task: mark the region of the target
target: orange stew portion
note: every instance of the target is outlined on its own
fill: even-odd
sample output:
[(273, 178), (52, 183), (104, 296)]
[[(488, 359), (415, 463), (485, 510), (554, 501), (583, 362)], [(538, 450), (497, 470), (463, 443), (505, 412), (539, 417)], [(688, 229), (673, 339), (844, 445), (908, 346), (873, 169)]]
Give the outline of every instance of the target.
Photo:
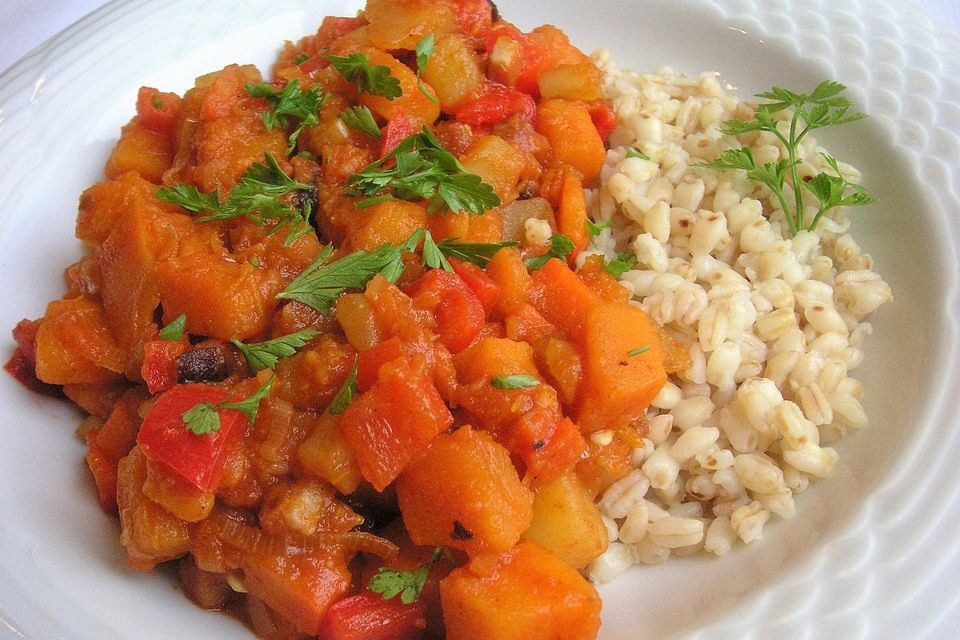
[(596, 256), (575, 271), (575, 260), (589, 241), (584, 190), (597, 180), (614, 120), (594, 65), (554, 26), (524, 32), (495, 16), (487, 0), (371, 0), (357, 18), (325, 18), (316, 34), (285, 45), (268, 81), (252, 66), (232, 65), (204, 76), (182, 96), (145, 86), (106, 166), (106, 180), (82, 193), (75, 231), (90, 252), (66, 270), (67, 294), (13, 332), (19, 346), (7, 369), (37, 389), (61, 392), (90, 415), (80, 428), (101, 505), (119, 516), (129, 564), (142, 571), (173, 562), (185, 593), (202, 608), (231, 610), (263, 638), (518, 640), (533, 638), (594, 639), (599, 627), (600, 597), (579, 572), (608, 546), (595, 498), (625, 473), (645, 431), (644, 411), (672, 371), (685, 366), (687, 354), (637, 308)]

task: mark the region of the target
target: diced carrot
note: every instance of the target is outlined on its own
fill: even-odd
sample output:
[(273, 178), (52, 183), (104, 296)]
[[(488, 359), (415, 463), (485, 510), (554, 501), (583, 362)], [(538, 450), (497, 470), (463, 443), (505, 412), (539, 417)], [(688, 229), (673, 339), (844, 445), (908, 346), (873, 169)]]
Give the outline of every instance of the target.
[(379, 491), (383, 491), (410, 463), (422, 453), (433, 438), (452, 424), (453, 418), (433, 384), (424, 372), (422, 360), (418, 366), (404, 358), (382, 365), (376, 384), (353, 401), (342, 415), (339, 427), (341, 433), (353, 452), (363, 476)]
[(577, 254), (585, 249), (590, 239), (586, 228), (587, 218), (585, 197), (581, 180), (574, 172), (564, 172), (559, 210), (557, 212), (557, 224), (559, 232), (569, 238), (574, 244), (574, 250), (570, 255), (570, 259), (575, 258)]
[(518, 304), (527, 302), (531, 286), (531, 278), (519, 254), (515, 249), (508, 247), (500, 250), (491, 258), (486, 267), (486, 273), (500, 288), (500, 293), (497, 304), (497, 309), (501, 311), (513, 308)]
[[(666, 381), (663, 350), (649, 318), (639, 309), (627, 304), (602, 303), (586, 311), (582, 332), (583, 376), (576, 405), (576, 420), (581, 429), (588, 432), (620, 426), (640, 417)], [(646, 350), (635, 354), (636, 349)]]
[(530, 524), (532, 495), (521, 483), (505, 449), (486, 432), (463, 427), (449, 435), (437, 436), (422, 458), (407, 468), (397, 482), (397, 496), (405, 526), (415, 544), (450, 547), (463, 550), (472, 555), (486, 551), (503, 551), (513, 545)]

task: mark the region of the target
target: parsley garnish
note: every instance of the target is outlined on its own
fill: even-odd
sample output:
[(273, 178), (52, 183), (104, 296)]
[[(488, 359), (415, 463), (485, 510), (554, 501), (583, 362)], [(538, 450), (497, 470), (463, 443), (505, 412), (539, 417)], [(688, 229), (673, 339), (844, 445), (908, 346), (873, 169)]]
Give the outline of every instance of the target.
[(344, 76), (349, 82), (356, 83), (359, 92), (382, 96), (389, 100), (399, 97), (402, 93), (399, 80), (392, 76), (388, 67), (379, 65), (373, 65), (365, 54), (354, 52), (345, 57), (331, 55), (327, 56), (332, 66)]
[(490, 260), (500, 249), (517, 245), (518, 241), (506, 241), (499, 243), (462, 243), (456, 242), (456, 238), (443, 239), (437, 246), (439, 250), (447, 256), (485, 268)]
[(554, 234), (549, 238), (550, 248), (544, 255), (526, 259), (525, 264), (530, 271), (542, 268), (551, 258), (558, 258), (564, 261), (566, 254), (575, 248), (574, 243), (568, 238), (561, 234)]
[(382, 595), (383, 599), (388, 600), (398, 595), (403, 604), (410, 604), (418, 599), (423, 589), (431, 567), (437, 562), (442, 554), (442, 550), (438, 547), (426, 563), (414, 571), (399, 571), (382, 567), (372, 579), (369, 584), (369, 590)]
[[(747, 171), (747, 177), (770, 188), (782, 209), (792, 234), (805, 230), (812, 231), (822, 216), (833, 207), (869, 204), (875, 200), (859, 185), (850, 183), (839, 176), (835, 161), (831, 163), (838, 176), (821, 173), (804, 183), (799, 177), (798, 166), (800, 162), (798, 152), (801, 141), (809, 132), (820, 128), (850, 123), (866, 117), (862, 112), (848, 113), (854, 104), (840, 94), (847, 88), (839, 82), (823, 81), (809, 94), (802, 94), (778, 87), (756, 96), (770, 101), (755, 108), (754, 120), (727, 120), (721, 132), (734, 136), (756, 131), (766, 131), (776, 136), (787, 150), (788, 157), (776, 163), (766, 163), (757, 167), (749, 148), (729, 149), (714, 161), (694, 165), (717, 169), (731, 169)], [(820, 208), (808, 226), (804, 218), (801, 184), (805, 184), (820, 204)], [(792, 110), (787, 134), (781, 133), (773, 114), (788, 108)], [(788, 204), (785, 189), (788, 174), (791, 180), (794, 200), (792, 211)], [(844, 195), (848, 190), (853, 192), (849, 195)]]
[(348, 126), (352, 128), (367, 134), (379, 140), (382, 136), (381, 132), (370, 109), (364, 106), (355, 106), (346, 109), (338, 115), (338, 118)]
[(614, 260), (608, 262), (604, 265), (604, 269), (614, 277), (619, 278), (626, 272), (636, 267), (637, 261), (635, 254), (628, 252), (620, 252)]
[(648, 345), (644, 345), (630, 350), (627, 354), (628, 357), (633, 357), (649, 351), (652, 348)]
[(200, 402), (184, 412), (181, 416), (186, 428), (196, 435), (205, 435), (219, 431), (221, 427), (219, 411), (224, 410), (238, 410), (245, 414), (251, 426), (255, 421), (260, 401), (267, 396), (273, 384), (275, 378), (271, 377), (268, 381), (249, 397), (241, 401), (235, 402), (222, 402), (216, 405), (210, 402)]
[(297, 300), (326, 315), (330, 313), (339, 295), (347, 289), (362, 289), (377, 273), (383, 273), (386, 278), (394, 283), (401, 274), (403, 269), (401, 247), (385, 244), (373, 251), (359, 250), (330, 263), (324, 264), (332, 253), (332, 247), (328, 244), (313, 262), (279, 294), (277, 298)]
[(625, 157), (630, 158), (639, 158), (645, 160), (650, 160), (649, 157), (638, 150), (632, 147), (628, 147), (626, 153)]
[(267, 83), (249, 84), (244, 85), (249, 96), (266, 99), (272, 110), (262, 113), (262, 119), (268, 131), (278, 128), (288, 128), (288, 117), (300, 118), (299, 124), (290, 135), (286, 153), (292, 153), (296, 145), (296, 141), (304, 127), (319, 124), (318, 113), (329, 97), (316, 86), (305, 92), (301, 92), (299, 81), (295, 79), (290, 81), (279, 91)]
[(598, 237), (603, 230), (612, 228), (612, 224), (610, 221), (594, 222), (588, 219), (585, 224), (588, 235), (591, 239)]
[(358, 365), (358, 357), (355, 356), (353, 366), (351, 371), (335, 395), (327, 410), (328, 414), (332, 416), (338, 415), (344, 412), (355, 396), (359, 394), (359, 389), (357, 385)]
[(236, 339), (230, 340), (244, 355), (252, 371), (257, 372), (263, 369), (275, 367), (279, 359), (292, 356), (311, 339), (319, 333), (312, 329), (305, 329), (300, 331), (263, 342), (246, 344)]
[(161, 111), (164, 107), (164, 102), (156, 95), (151, 96), (151, 101), (154, 108)]
[(185, 332), (186, 314), (181, 314), (168, 324), (163, 327), (159, 332), (160, 339), (168, 341), (180, 341), (183, 337)]
[(532, 377), (527, 375), (502, 375), (491, 378), (490, 383), (494, 388), (502, 390), (515, 390), (533, 387), (539, 385), (539, 381)]
[(302, 53), (298, 55), (293, 59), (293, 64), (297, 66), (307, 61), (310, 57), (307, 53)]
[(483, 182), (479, 176), (469, 173), (453, 154), (443, 148), (425, 125), (421, 132), (413, 134), (402, 141), (393, 151), (348, 178), (347, 183), (351, 195), (369, 197), (357, 203), (358, 207), (370, 206), (394, 197), (405, 200), (428, 200), (428, 212), (434, 213), (445, 206), (454, 212), (466, 211), (479, 216), (487, 210), (499, 205), (500, 201), (491, 186)]
[(420, 92), (435, 104), (439, 104), (439, 99), (427, 91), (421, 80), (421, 75), (434, 51), (435, 47), (435, 37), (433, 33), (429, 33), (417, 42), (415, 46), (415, 50), (417, 65), (417, 69), (416, 76)]
[(433, 240), (432, 235), (429, 230), (423, 229), (417, 229), (400, 247), (402, 251), (415, 252), (420, 241), (423, 240), (422, 261), (425, 266), (435, 269), (442, 269), (449, 272), (453, 272), (453, 268), (443, 253), (439, 245)]
[(283, 246), (288, 246), (309, 231), (309, 208), (302, 210), (278, 199), (294, 190), (312, 190), (314, 186), (293, 180), (281, 170), (275, 158), (269, 153), (265, 153), (265, 163), (255, 163), (241, 176), (239, 184), (232, 189), (224, 203), (220, 202), (219, 192), (202, 193), (194, 185), (180, 184), (170, 187), (161, 187), (156, 191), (157, 198), (177, 205), (191, 212), (210, 211), (209, 215), (198, 218), (199, 222), (222, 220), (243, 216), (261, 226), (275, 221), (271, 233), (289, 223), (290, 228)]

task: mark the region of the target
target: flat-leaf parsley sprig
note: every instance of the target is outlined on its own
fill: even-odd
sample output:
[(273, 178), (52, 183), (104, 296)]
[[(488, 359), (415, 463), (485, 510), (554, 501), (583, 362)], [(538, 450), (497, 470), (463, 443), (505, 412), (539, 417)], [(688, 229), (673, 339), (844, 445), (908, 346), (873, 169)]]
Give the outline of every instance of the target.
[(415, 570), (411, 571), (400, 571), (381, 567), (378, 572), (370, 580), (369, 589), (375, 593), (381, 594), (384, 600), (389, 600), (399, 595), (402, 604), (410, 604), (418, 599), (425, 585), (430, 570), (443, 554), (442, 548), (436, 548), (430, 559), (424, 564)]
[[(848, 182), (841, 176), (835, 161), (828, 157), (828, 162), (837, 176), (821, 173), (806, 182), (800, 179), (798, 168), (800, 143), (809, 132), (821, 128), (854, 122), (867, 116), (863, 113), (851, 111), (853, 103), (841, 94), (846, 88), (843, 84), (832, 81), (823, 81), (809, 94), (802, 94), (778, 87), (756, 95), (769, 101), (757, 106), (752, 120), (728, 120), (721, 129), (724, 134), (736, 136), (750, 132), (765, 131), (777, 137), (787, 151), (787, 158), (775, 163), (756, 164), (748, 148), (730, 149), (713, 161), (696, 165), (710, 168), (744, 170), (750, 179), (768, 186), (780, 204), (792, 234), (805, 230), (812, 231), (825, 213), (836, 206), (850, 206), (866, 204), (874, 201), (861, 186)], [(808, 225), (804, 218), (801, 184), (819, 201), (820, 209)], [(792, 108), (787, 133), (782, 132), (773, 114)], [(794, 199), (792, 211), (788, 204), (785, 188), (789, 174)]]
[(275, 379), (273, 376), (248, 398), (238, 401), (224, 401), (216, 404), (206, 401), (196, 404), (181, 415), (185, 427), (196, 435), (205, 435), (219, 431), (221, 427), (219, 411), (224, 410), (238, 410), (244, 414), (251, 425), (255, 422), (261, 400), (269, 394)]
[(316, 86), (302, 93), (298, 79), (292, 79), (279, 91), (268, 83), (246, 84), (245, 88), (248, 94), (253, 97), (265, 99), (272, 108), (261, 115), (268, 132), (276, 128), (289, 128), (288, 117), (299, 118), (299, 123), (288, 138), (287, 154), (291, 154), (296, 146), (296, 142), (301, 132), (305, 127), (319, 124), (318, 113), (329, 97)]
[(265, 153), (265, 163), (255, 163), (241, 176), (240, 181), (229, 193), (227, 199), (221, 203), (219, 191), (204, 193), (192, 185), (184, 184), (160, 188), (155, 192), (158, 199), (177, 205), (193, 213), (208, 211), (208, 215), (196, 219), (200, 222), (223, 220), (243, 216), (261, 226), (274, 222), (271, 233), (286, 225), (290, 226), (284, 245), (288, 246), (309, 231), (310, 208), (301, 209), (279, 199), (292, 191), (312, 191), (315, 186), (294, 180), (283, 172), (273, 155)]
[(427, 200), (429, 212), (436, 213), (445, 207), (454, 212), (464, 211), (478, 216), (501, 203), (491, 186), (483, 182), (480, 176), (468, 172), (455, 156), (444, 148), (425, 125), (422, 130), (406, 138), (390, 153), (349, 177), (347, 181), (348, 194), (358, 197), (368, 196), (355, 205), (361, 209), (394, 198), (406, 200)]
[(388, 100), (392, 100), (403, 95), (399, 80), (391, 75), (390, 68), (380, 65), (373, 65), (368, 57), (361, 53), (355, 52), (345, 56), (328, 55), (327, 57), (333, 67), (348, 81), (356, 84), (359, 92), (382, 96)]
[(259, 343), (244, 343), (236, 339), (230, 340), (243, 354), (252, 371), (257, 372), (263, 369), (274, 368), (280, 359), (292, 356), (309, 341), (318, 335), (318, 331), (311, 329), (306, 329)]

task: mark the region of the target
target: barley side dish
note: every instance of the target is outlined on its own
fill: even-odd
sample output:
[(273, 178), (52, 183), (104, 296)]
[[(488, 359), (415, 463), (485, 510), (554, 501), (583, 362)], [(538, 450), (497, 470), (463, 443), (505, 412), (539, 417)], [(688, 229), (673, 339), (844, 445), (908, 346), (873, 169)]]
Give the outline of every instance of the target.
[[(593, 57), (604, 73), (603, 88), (618, 115), (598, 188), (589, 192), (589, 214), (602, 225), (591, 250), (610, 260), (628, 261), (619, 282), (632, 293), (632, 300), (690, 351), (689, 367), (672, 375), (648, 409), (649, 432), (632, 456), (633, 471), (606, 490), (598, 502), (611, 540), (607, 551), (587, 568), (594, 582), (610, 581), (634, 563), (651, 564), (704, 551), (722, 557), (736, 544), (757, 541), (771, 517), (794, 518), (796, 496), (833, 472), (839, 456), (831, 444), (868, 423), (862, 404), (863, 386), (851, 373), (862, 361), (865, 338), (873, 332), (868, 316), (893, 298), (891, 291), (850, 233), (843, 206), (820, 218), (815, 230), (791, 233), (790, 224), (770, 188), (748, 178), (743, 171), (698, 166), (742, 145), (749, 149), (757, 165), (784, 160), (788, 149), (773, 132), (748, 132), (736, 137), (722, 132), (728, 119), (750, 120), (755, 114), (755, 103), (740, 101), (723, 88), (715, 72), (691, 78), (668, 68), (649, 75), (619, 69), (604, 50)], [(798, 146), (800, 180), (837, 169), (845, 181), (859, 182), (859, 171), (849, 165), (832, 161), (809, 135)], [(792, 113), (783, 110), (774, 115), (777, 128), (786, 135)], [(804, 192), (807, 220), (817, 212), (817, 199)]]

